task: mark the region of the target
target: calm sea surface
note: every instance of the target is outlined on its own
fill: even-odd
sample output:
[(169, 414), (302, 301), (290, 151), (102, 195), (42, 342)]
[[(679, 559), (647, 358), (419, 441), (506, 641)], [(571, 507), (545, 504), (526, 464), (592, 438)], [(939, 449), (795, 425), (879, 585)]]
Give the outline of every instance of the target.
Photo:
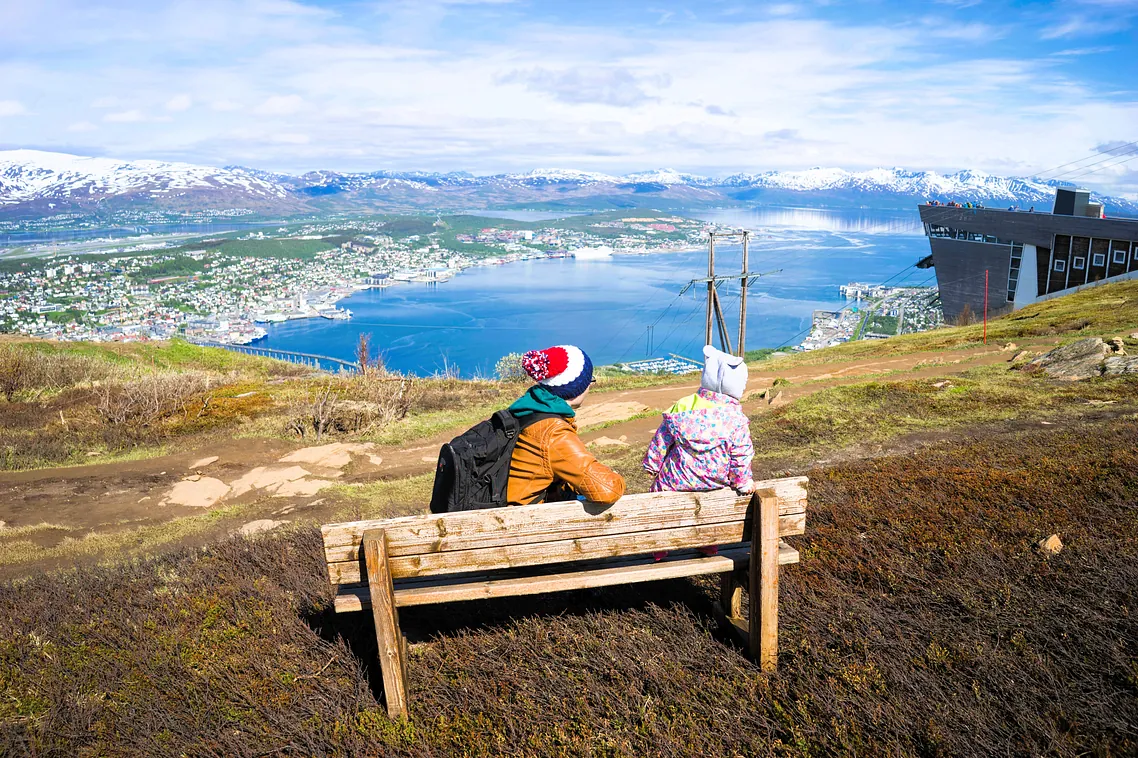
[[(652, 355), (699, 355), (704, 335), (705, 285), (679, 294), (688, 280), (707, 275), (706, 250), (690, 252), (616, 257), (606, 261), (542, 260), (471, 269), (440, 285), (404, 283), (382, 290), (367, 290), (340, 303), (355, 313), (350, 321), (307, 319), (268, 326), (269, 335), (256, 345), (351, 359), (360, 333), (370, 333), (390, 368), (425, 375), (456, 367), (463, 376), (492, 374), (495, 363), (503, 354), (567, 343), (580, 345), (598, 365), (649, 356), (648, 327), (653, 326)], [(749, 349), (799, 343), (809, 328), (812, 310), (841, 307), (838, 286), (851, 281), (933, 284), (932, 272), (910, 267), (929, 252), (916, 214), (770, 209), (760, 211), (720, 211), (692, 215), (752, 229), (751, 271), (772, 272), (752, 285), (748, 311), (747, 345)], [(717, 274), (740, 270), (740, 247), (717, 247)], [(732, 334), (738, 323), (738, 285), (720, 288)]]

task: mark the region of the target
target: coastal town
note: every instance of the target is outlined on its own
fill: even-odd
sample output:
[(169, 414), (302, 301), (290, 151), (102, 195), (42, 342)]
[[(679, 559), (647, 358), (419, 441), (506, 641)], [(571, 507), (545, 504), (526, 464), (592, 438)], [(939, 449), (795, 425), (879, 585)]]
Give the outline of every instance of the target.
[(329, 220), (267, 230), (193, 239), (141, 236), (122, 241), (30, 245), (0, 259), (0, 331), (59, 340), (120, 341), (180, 338), (231, 344), (247, 344), (266, 336), (266, 324), (304, 318), (348, 319), (352, 313), (336, 304), (359, 290), (413, 283), (443, 283), (469, 268), (551, 257), (601, 258), (623, 254), (644, 254), (699, 247), (707, 224), (675, 216), (605, 216), (522, 227), (516, 224), (491, 225), (492, 219), (470, 217), (367, 220)]
[(851, 301), (846, 307), (836, 310), (814, 310), (810, 335), (795, 350), (808, 351), (861, 339), (881, 339), (896, 335), (925, 331), (944, 325), (943, 315), (935, 287), (895, 287), (852, 282), (839, 288), (840, 295)]

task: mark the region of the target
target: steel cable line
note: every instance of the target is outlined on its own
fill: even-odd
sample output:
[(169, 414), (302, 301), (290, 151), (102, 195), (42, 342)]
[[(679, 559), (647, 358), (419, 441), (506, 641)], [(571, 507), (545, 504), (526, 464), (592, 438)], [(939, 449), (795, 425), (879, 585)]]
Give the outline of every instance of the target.
[(1067, 171), (1049, 178), (1047, 181), (1053, 181), (1068, 177), (1072, 174), (1079, 175), (1074, 178), (1095, 172), (1094, 171), (1079, 173), (1096, 166), (1109, 162), (1121, 157), (1130, 156), (1138, 156), (1138, 148), (1127, 152), (1114, 155), (1110, 155), (1097, 161)]
[[(1105, 150), (1097, 152), (1085, 157), (1059, 165), (1049, 169), (1045, 169), (1034, 173), (1033, 176), (1040, 177), (1044, 174), (1050, 173), (1059, 169), (1079, 163), (1106, 154), (1132, 147), (1138, 147), (1138, 141), (1134, 141)], [(1081, 169), (1075, 169), (1076, 171)]]
[(1123, 160), (1107, 165), (1101, 166), (1095, 169), (1082, 174), (1080, 174), (1070, 178), (1070, 182), (1081, 178), (1107, 169), (1116, 167), (1137, 159), (1138, 159), (1138, 149), (1134, 153), (1124, 154), (1128, 156)]
[(702, 310), (704, 304), (693, 298), (693, 307), (687, 317), (683, 322), (674, 325), (672, 329), (659, 344), (666, 344), (676, 332), (677, 330), (681, 329), (691, 322), (694, 317)]
[[(794, 342), (804, 335), (808, 334), (813, 328), (813, 321), (812, 318), (810, 326), (791, 337), (779, 345), (779, 348), (784, 347)], [(897, 277), (909, 270), (917, 268), (915, 263), (906, 267), (875, 286), (886, 286)], [(856, 302), (844, 306), (836, 311), (840, 312), (856, 306)]]

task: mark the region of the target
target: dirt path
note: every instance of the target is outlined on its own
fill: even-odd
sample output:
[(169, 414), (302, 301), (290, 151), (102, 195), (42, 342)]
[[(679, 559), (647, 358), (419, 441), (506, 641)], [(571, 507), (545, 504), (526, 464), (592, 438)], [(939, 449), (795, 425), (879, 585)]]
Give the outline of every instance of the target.
[[(0, 474), (0, 538), (5, 528), (50, 524), (60, 527), (38, 529), (27, 538), (45, 546), (89, 533), (127, 530), (234, 504), (259, 504), (250, 512), (258, 523), (247, 527), (253, 530), (268, 528), (301, 516), (322, 519), (331, 505), (321, 491), (336, 483), (358, 483), (428, 473), (433, 469), (439, 446), (463, 430), (457, 428), (403, 448), (366, 444), (301, 445), (282, 440), (236, 439), (220, 441), (150, 459)], [(978, 366), (1008, 361), (1011, 354), (997, 345), (979, 348), (812, 366), (776, 375), (752, 374), (746, 408), (751, 415), (766, 411), (768, 401), (752, 397), (781, 377), (790, 383), (779, 387), (777, 405), (834, 386), (864, 381), (867, 375), (883, 374), (881, 382), (954, 374)], [(583, 440), (594, 445), (645, 446), (659, 423), (657, 414), (635, 419), (638, 414), (657, 412), (699, 387), (695, 382), (598, 394), (578, 414)], [(1045, 340), (1023, 347), (1041, 349)]]

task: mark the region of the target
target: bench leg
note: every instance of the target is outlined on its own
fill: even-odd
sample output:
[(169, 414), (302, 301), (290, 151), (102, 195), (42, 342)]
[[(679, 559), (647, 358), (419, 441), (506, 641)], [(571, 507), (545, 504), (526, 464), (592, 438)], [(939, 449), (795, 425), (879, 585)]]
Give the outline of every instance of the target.
[(734, 571), (720, 574), (720, 608), (727, 619), (742, 619), (742, 588)]
[(752, 502), (752, 536), (749, 572), (750, 613), (749, 626), (749, 645), (752, 658), (758, 660), (763, 671), (771, 672), (777, 667), (778, 645), (778, 556), (779, 528), (778, 499), (773, 490), (766, 489), (755, 493)]
[(385, 532), (381, 530), (368, 530), (363, 536), (363, 546), (373, 615), (378, 645), (378, 655), (381, 668), (387, 709), (391, 718), (408, 717), (408, 704), (406, 680), (405, 643), (399, 627), (398, 613), (395, 605), (393, 585), (388, 560)]

